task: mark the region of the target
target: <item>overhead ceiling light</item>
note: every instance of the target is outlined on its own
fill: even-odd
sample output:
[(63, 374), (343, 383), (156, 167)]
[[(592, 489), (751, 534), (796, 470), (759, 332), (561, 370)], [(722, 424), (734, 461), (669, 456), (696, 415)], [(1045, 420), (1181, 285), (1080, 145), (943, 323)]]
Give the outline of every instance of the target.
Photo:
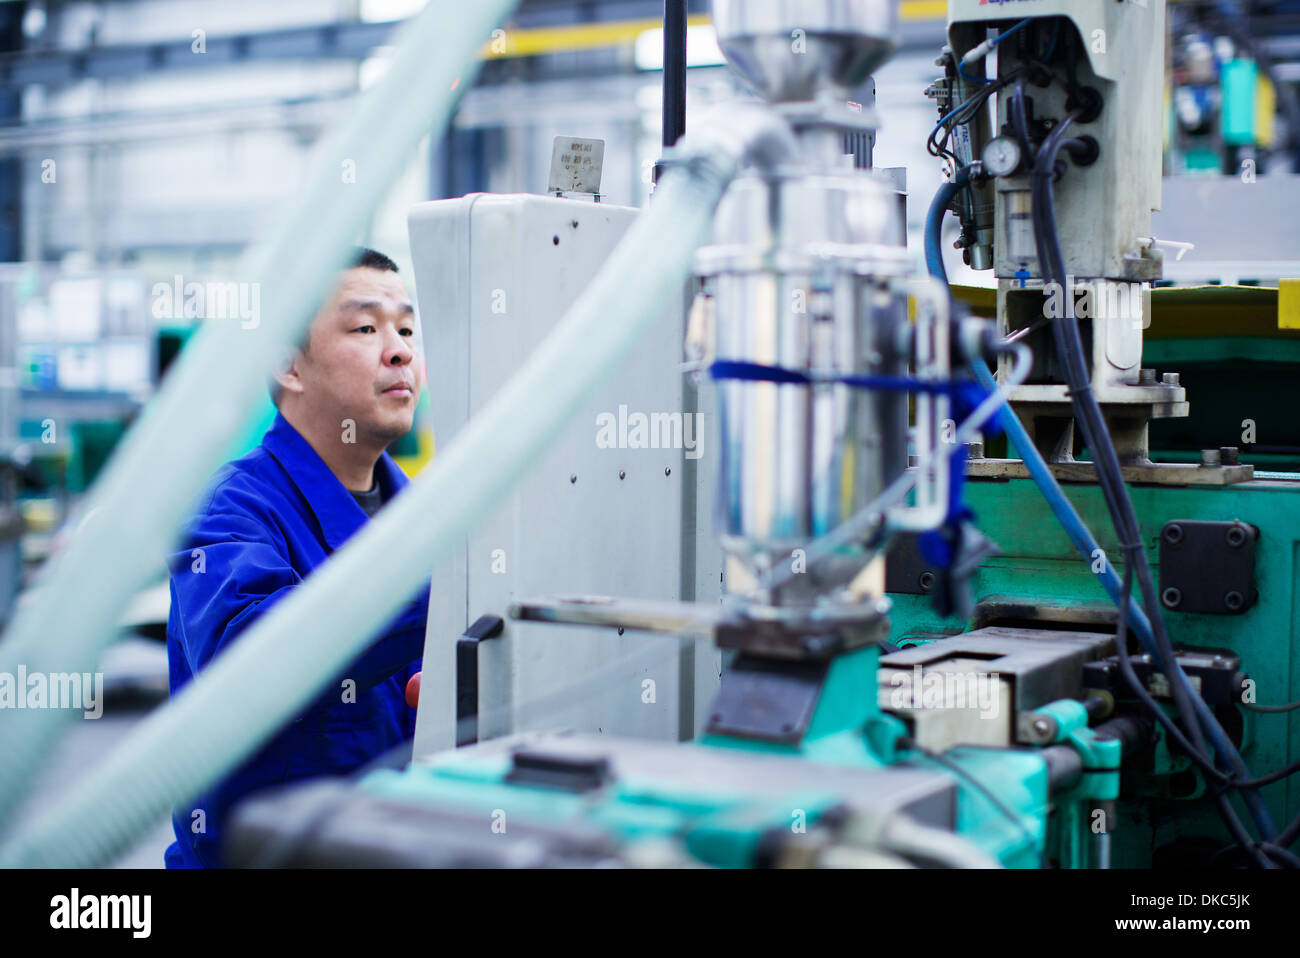
[(384, 22), (405, 19), (419, 13), (427, 3), (427, 0), (362, 0), (359, 12), (359, 19), (363, 22)]

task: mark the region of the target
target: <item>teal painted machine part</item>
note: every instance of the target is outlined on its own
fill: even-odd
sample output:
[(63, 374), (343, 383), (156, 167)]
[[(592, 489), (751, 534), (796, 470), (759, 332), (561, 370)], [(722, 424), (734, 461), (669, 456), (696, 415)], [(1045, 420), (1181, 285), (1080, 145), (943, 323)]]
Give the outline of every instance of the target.
[(1225, 143), (1233, 146), (1250, 145), (1256, 143), (1256, 101), (1258, 81), (1258, 68), (1254, 61), (1245, 59), (1235, 59), (1222, 65), (1221, 82), (1223, 98), (1221, 117), (1222, 136)]
[[(870, 768), (885, 765), (890, 758), (881, 751), (892, 750), (892, 743), (905, 731), (901, 725), (892, 726), (880, 712), (877, 699), (879, 650), (873, 645), (838, 656), (832, 662), (806, 733), (798, 744), (782, 744), (721, 735), (705, 735), (698, 741), (705, 746), (779, 754), (795, 754), (820, 762)], [(872, 734), (863, 734), (870, 727)]]
[(1053, 744), (1071, 744), (1082, 760), (1083, 772), (1073, 786), (1059, 791), (1052, 797), (1058, 811), (1053, 837), (1058, 865), (1068, 868), (1085, 868), (1093, 865), (1091, 836), (1110, 831), (1106, 804), (1119, 798), (1122, 746), (1119, 740), (1100, 738), (1088, 725), (1088, 714), (1082, 702), (1068, 699), (1055, 702), (1035, 710), (1036, 714), (1052, 720), (1056, 728)]
[(1088, 726), (1088, 717), (1084, 704), (1067, 698), (1035, 710), (1036, 714), (1051, 718), (1057, 724), (1053, 743), (1069, 743), (1083, 760), (1084, 773), (1073, 789), (1076, 794), (1102, 800), (1112, 800), (1119, 797), (1119, 771), (1122, 754), (1121, 743), (1117, 740), (1100, 738)]
[(703, 863), (720, 867), (751, 867), (764, 834), (775, 829), (801, 831), (816, 824), (827, 811), (841, 802), (840, 795), (801, 792), (795, 782), (782, 800), (756, 800), (740, 792), (721, 789), (700, 793), (664, 788), (652, 781), (621, 779), (611, 783), (598, 794), (573, 792), (505, 782), (510, 766), (509, 755), (476, 756), (454, 753), (430, 766), (415, 766), (403, 772), (384, 770), (369, 774), (360, 787), (387, 798), (481, 813), (486, 827), (508, 828), (512, 816), (522, 820), (582, 824), (602, 829), (623, 842), (681, 838), (687, 850)]
[[(597, 792), (580, 794), (505, 781), (513, 762), (508, 754), (477, 755), (472, 752), (452, 752), (401, 772), (382, 770), (366, 776), (361, 787), (389, 798), (482, 813), (486, 824), (498, 817), (506, 828), (511, 815), (530, 821), (578, 823), (603, 829), (623, 842), (678, 838), (688, 852), (703, 863), (719, 867), (752, 867), (763, 835), (774, 830), (802, 831), (814, 826), (828, 810), (844, 802), (845, 795), (803, 790), (792, 780), (789, 793), (778, 800), (757, 800), (742, 792), (719, 787), (696, 792), (647, 780), (618, 778)], [(818, 763), (874, 769), (897, 761), (897, 743), (907, 730), (902, 721), (880, 712), (878, 705), (877, 650), (873, 645), (838, 657), (832, 662), (806, 734), (798, 744), (784, 745), (709, 734), (692, 746), (799, 756)], [(1045, 761), (1031, 752), (971, 748), (952, 751), (949, 757), (1017, 814), (1018, 827), (970, 783), (922, 756), (909, 757), (902, 765), (952, 775), (957, 785), (956, 830), (1009, 867), (1037, 867), (1046, 841), (1047, 773)]]
[[(1019, 820), (1020, 828), (963, 777), (954, 776), (959, 788), (955, 831), (1011, 868), (1038, 868), (1042, 861), (1049, 807), (1049, 782), (1046, 762), (1033, 752), (986, 748), (963, 747), (950, 750), (945, 756), (998, 798)], [(933, 764), (922, 759), (909, 764), (933, 769)]]
[[(1300, 621), (1294, 598), (1300, 594), (1300, 478), (1256, 480), (1228, 486), (1129, 486), (1154, 576), (1159, 576), (1159, 532), (1173, 520), (1242, 521), (1260, 530), (1256, 546), (1257, 603), (1241, 615), (1212, 615), (1164, 610), (1164, 619), (1174, 645), (1228, 649), (1241, 657), (1243, 672), (1253, 680), (1257, 703), (1275, 705), (1300, 699)], [(1031, 481), (972, 479), (965, 494), (982, 531), (1000, 545), (1004, 553), (986, 560), (971, 580), (975, 599), (1002, 602), (1005, 616), (1020, 608), (1014, 620), (1000, 619), (980, 623), (1084, 629), (1106, 627), (1078, 623), (1080, 610), (1113, 615), (1113, 607)], [(1187, 774), (1188, 759), (1170, 754), (1161, 735), (1151, 774), (1125, 773), (1126, 790), (1110, 828), (1115, 867), (1149, 867), (1155, 849), (1178, 839), (1208, 839), (1228, 845), (1230, 838), (1195, 777)], [(1258, 714), (1230, 706), (1221, 720), (1240, 727), (1242, 754), (1256, 776), (1284, 767), (1300, 748), (1300, 713)], [(928, 596), (893, 594), (891, 641), (905, 646), (967, 631), (973, 624), (935, 614)], [(1099, 487), (1089, 484), (1065, 484), (1066, 493), (1109, 557), (1120, 551)], [(1300, 785), (1292, 777), (1261, 790), (1276, 820), (1286, 822), (1300, 812)], [(1085, 786), (1095, 791), (1103, 787), (1098, 779)], [(1065, 802), (1067, 809), (1083, 803)]]

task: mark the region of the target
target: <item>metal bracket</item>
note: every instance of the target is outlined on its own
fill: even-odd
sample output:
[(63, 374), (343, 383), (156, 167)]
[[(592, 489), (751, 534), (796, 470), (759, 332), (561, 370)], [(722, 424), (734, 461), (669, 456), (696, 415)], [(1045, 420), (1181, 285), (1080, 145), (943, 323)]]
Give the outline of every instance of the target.
[(713, 705), (706, 734), (723, 735), (784, 744), (798, 744), (807, 731), (829, 670), (828, 661), (778, 662), (742, 654), (723, 675), (721, 685)]

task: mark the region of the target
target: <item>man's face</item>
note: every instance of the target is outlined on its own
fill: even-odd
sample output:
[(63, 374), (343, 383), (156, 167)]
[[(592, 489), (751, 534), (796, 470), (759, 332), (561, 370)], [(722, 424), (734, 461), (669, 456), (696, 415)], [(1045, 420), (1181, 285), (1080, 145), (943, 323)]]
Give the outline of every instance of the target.
[(416, 321), (413, 307), (402, 282), (395, 272), (356, 267), (342, 273), (339, 286), (313, 322), (308, 349), (295, 358), (290, 378), (299, 384), (300, 406), (325, 428), (342, 428), (343, 419), (354, 420), (359, 439), (388, 444), (410, 431), (417, 400), (425, 378), (423, 358), (416, 351)]

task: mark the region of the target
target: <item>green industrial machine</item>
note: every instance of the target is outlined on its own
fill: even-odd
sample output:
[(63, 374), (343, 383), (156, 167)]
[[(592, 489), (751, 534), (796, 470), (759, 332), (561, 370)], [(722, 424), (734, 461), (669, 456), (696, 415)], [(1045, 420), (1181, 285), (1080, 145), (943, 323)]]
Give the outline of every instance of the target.
[[(1300, 713), (1252, 710), (1251, 705), (1270, 707), (1300, 699), (1300, 673), (1291, 651), (1300, 639), (1293, 598), (1300, 587), (1300, 474), (1295, 471), (1298, 447), (1286, 397), (1300, 354), (1300, 331), (1281, 327), (1276, 289), (1208, 287), (1154, 290), (1143, 364), (1169, 371), (1195, 396), (1190, 416), (1151, 424), (1153, 457), (1184, 468), (1156, 470), (1129, 485), (1149, 560), (1159, 571), (1165, 623), (1207, 691), (1218, 682), (1216, 712), (1254, 768), (1279, 769), (1291, 762)], [(976, 600), (972, 619), (939, 615), (929, 597), (937, 576), (905, 541), (894, 548), (890, 578), (894, 641), (904, 645), (991, 626), (1114, 631), (1117, 612), (1031, 480), (973, 478), (966, 494), (982, 530), (1000, 545), (1000, 555), (985, 559), (970, 581)], [(1161, 736), (1148, 745), (1143, 768), (1126, 770), (1115, 808), (1113, 864), (1122, 867), (1203, 863), (1205, 849), (1225, 846), (1223, 827), (1206, 799), (1205, 784), (1187, 757)], [(1086, 475), (1065, 487), (1072, 503), (1109, 555), (1119, 551), (1101, 489)], [(1262, 790), (1276, 819), (1290, 821), (1300, 814), (1300, 784), (1286, 778)], [(1099, 691), (1133, 700), (1110, 675), (1112, 661), (1088, 675)], [(981, 290), (962, 291), (977, 311), (992, 306)], [(1192, 553), (1186, 530), (1200, 525), (1204, 535)]]

